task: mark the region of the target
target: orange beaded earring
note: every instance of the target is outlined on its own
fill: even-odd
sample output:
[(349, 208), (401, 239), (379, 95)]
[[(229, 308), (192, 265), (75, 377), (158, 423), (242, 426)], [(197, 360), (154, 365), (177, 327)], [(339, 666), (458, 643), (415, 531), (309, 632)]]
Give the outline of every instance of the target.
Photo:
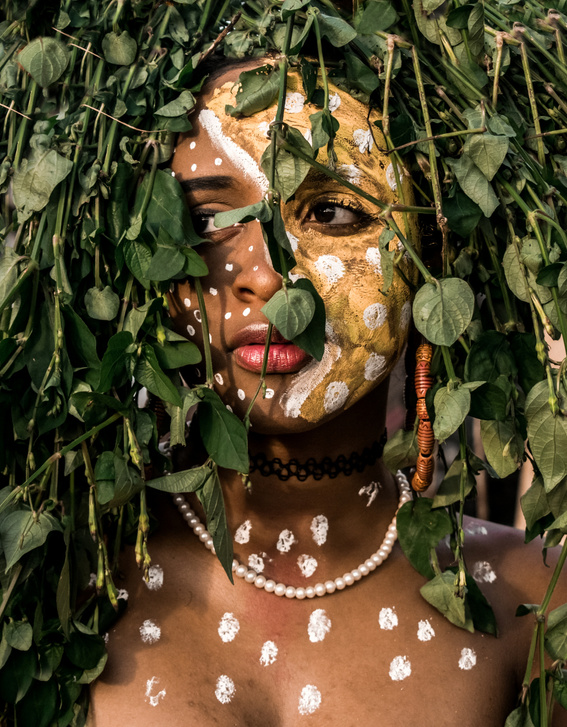
[(419, 419), (417, 438), (419, 451), (415, 473), (412, 480), (412, 487), (416, 492), (421, 492), (428, 488), (432, 483), (434, 467), (433, 452), (435, 441), (433, 430), (427, 410), (425, 398), (433, 383), (433, 378), (430, 371), (433, 349), (431, 344), (423, 343), (417, 347), (416, 355), (415, 378), (414, 377), (416, 396), (417, 394), (416, 412)]

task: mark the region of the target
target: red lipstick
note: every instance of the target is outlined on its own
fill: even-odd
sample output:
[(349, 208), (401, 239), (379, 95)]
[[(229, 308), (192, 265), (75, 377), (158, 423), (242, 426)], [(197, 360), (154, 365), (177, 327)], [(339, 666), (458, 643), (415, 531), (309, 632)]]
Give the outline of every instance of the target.
[[(234, 336), (233, 345), (233, 351), (237, 364), (242, 368), (249, 371), (260, 373), (262, 368), (266, 338), (269, 326), (262, 324), (253, 324), (241, 330)], [(304, 351), (291, 342), (286, 340), (277, 329), (273, 328), (268, 358), (267, 373), (274, 374), (294, 373), (302, 368), (309, 355)]]

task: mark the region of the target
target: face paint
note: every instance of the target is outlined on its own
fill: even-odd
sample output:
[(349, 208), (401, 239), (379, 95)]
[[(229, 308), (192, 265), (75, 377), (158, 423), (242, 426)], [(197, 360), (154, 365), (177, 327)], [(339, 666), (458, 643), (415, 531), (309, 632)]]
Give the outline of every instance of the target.
[(299, 701), (298, 710), (301, 715), (306, 715), (314, 713), (320, 706), (322, 701), (321, 694), (317, 687), (309, 684), (303, 687)]
[(216, 373), (214, 376), (214, 377), (218, 384), (222, 386), (224, 382), (224, 380), (221, 374), (220, 373)]
[(245, 392), (241, 389), (238, 389), (237, 394), (239, 399), (242, 401), (244, 400), (246, 396)]
[(312, 576), (315, 572), (318, 566), (318, 562), (315, 558), (307, 554), (303, 554), (298, 557), (297, 562), (300, 569), (302, 575), (307, 578)]
[(239, 544), (245, 544), (249, 542), (250, 538), (250, 532), (252, 525), (250, 520), (246, 520), (245, 522), (240, 525), (236, 531), (234, 538), (235, 542)]
[(292, 93), (287, 93), (285, 103), (285, 111), (289, 113), (300, 113), (303, 109), (305, 101), (305, 97), (301, 93), (295, 92), (290, 92)]
[(435, 637), (435, 632), (433, 628), (428, 620), (419, 620), (417, 635), (419, 640), (423, 642), (429, 641)]
[(264, 562), (265, 552), (260, 555), (256, 554), (251, 554), (248, 558), (248, 566), (258, 574), (263, 572), (265, 566)]
[(318, 515), (313, 518), (310, 527), (313, 539), (317, 545), (321, 546), (326, 542), (329, 526), (327, 517), (323, 515)]
[(143, 642), (147, 644), (152, 644), (156, 642), (160, 639), (161, 635), (161, 628), (156, 624), (152, 621), (148, 619), (143, 622), (139, 629), (140, 635)]
[(117, 593), (117, 599), (121, 599), (125, 601), (128, 601), (129, 595), (128, 591), (125, 589), (119, 589)]
[(381, 487), (380, 483), (373, 481), (368, 485), (361, 487), (358, 493), (360, 497), (365, 495), (368, 497), (367, 508), (374, 502)]
[(379, 625), (382, 630), (392, 630), (398, 626), (398, 617), (394, 609), (390, 608), (382, 608), (379, 614)]
[(273, 664), (276, 660), (278, 652), (278, 648), (273, 641), (267, 641), (263, 644), (261, 652), (260, 662), (263, 666), (267, 666)]
[(330, 284), (336, 283), (339, 279), (343, 277), (345, 270), (344, 265), (338, 257), (333, 255), (324, 255), (319, 257), (314, 264), (316, 269), (320, 274), (325, 275)]
[(162, 699), (166, 697), (166, 691), (164, 688), (152, 696), (153, 689), (159, 684), (159, 680), (155, 676), (146, 681), (146, 692), (145, 690), (146, 701), (152, 706), (157, 706)]
[(162, 568), (157, 564), (150, 566), (148, 573), (148, 580), (143, 579), (146, 585), (149, 590), (159, 590), (163, 585), (164, 577), (164, 573)]
[(186, 327), (187, 332), (190, 336), (194, 336), (195, 334), (195, 328), (189, 324)]
[(365, 364), (364, 374), (366, 381), (373, 381), (379, 378), (383, 374), (387, 367), (387, 362), (385, 357), (376, 353), (371, 353)]
[(312, 643), (316, 643), (324, 640), (324, 639), (331, 628), (331, 621), (328, 617), (326, 611), (323, 609), (317, 609), (312, 612), (309, 619), (308, 630), (309, 639)]
[(232, 679), (226, 675), (221, 675), (217, 680), (215, 692), (215, 695), (218, 701), (223, 704), (227, 704), (231, 702), (236, 690), (235, 685)]
[(280, 534), (276, 546), (277, 550), (281, 553), (289, 552), (293, 544), (295, 544), (297, 541), (292, 531), (285, 529)]
[(360, 153), (370, 152), (374, 144), (373, 140), (372, 135), (369, 129), (356, 129), (353, 133), (353, 138), (354, 142), (358, 147)]
[(243, 312), (242, 314), (245, 318), (246, 317), (250, 314), (251, 310), (248, 306)]
[(192, 307), (191, 306), (191, 302), (190, 299), (186, 297), (184, 300), (184, 305), (188, 308)]
[(474, 650), (469, 648), (462, 648), (461, 655), (458, 664), (460, 669), (465, 670), (470, 670), (476, 665), (477, 659), (476, 654)]
[(378, 247), (371, 247), (367, 249), (365, 256), (366, 261), (370, 264), (374, 272), (378, 275), (382, 276), (381, 258), (381, 254)]
[(411, 664), (407, 657), (408, 656), (397, 656), (392, 661), (390, 665), (389, 672), (390, 678), (394, 681), (401, 681), (407, 678), (411, 675)]
[(209, 293), (214, 296), (216, 296), (218, 292), (216, 288), (211, 287), (209, 290)]
[(236, 637), (240, 629), (240, 625), (238, 619), (230, 612), (226, 612), (222, 617), (219, 623), (218, 629), (218, 633), (221, 639), (225, 643), (232, 642)]
[(493, 583), (497, 578), (497, 577), (489, 562), (485, 561), (478, 561), (473, 566), (471, 572), (472, 575), (475, 580), (480, 583)]

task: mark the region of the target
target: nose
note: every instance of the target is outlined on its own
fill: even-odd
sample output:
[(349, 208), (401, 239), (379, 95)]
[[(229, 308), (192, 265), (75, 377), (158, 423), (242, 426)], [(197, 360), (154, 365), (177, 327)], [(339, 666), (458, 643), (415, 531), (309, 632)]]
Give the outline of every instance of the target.
[(246, 303), (251, 303), (256, 297), (266, 303), (282, 286), (282, 276), (273, 269), (267, 246), (263, 238), (260, 223), (255, 221), (246, 224), (248, 234), (241, 235), (240, 246), (240, 252), (238, 258), (239, 270), (232, 284), (232, 292), (236, 298)]

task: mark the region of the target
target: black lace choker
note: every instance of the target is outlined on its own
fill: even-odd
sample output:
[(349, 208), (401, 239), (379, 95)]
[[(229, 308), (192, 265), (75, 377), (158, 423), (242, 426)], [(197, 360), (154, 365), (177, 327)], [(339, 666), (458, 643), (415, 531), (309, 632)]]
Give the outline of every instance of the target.
[(375, 441), (370, 447), (366, 447), (361, 453), (353, 452), (347, 457), (341, 453), (335, 460), (328, 456), (318, 462), (313, 458), (309, 458), (305, 463), (301, 463), (295, 458), (285, 462), (278, 458), (268, 459), (264, 453), (250, 454), (250, 474), (257, 473), (266, 477), (274, 474), (279, 480), (284, 481), (294, 478), (304, 482), (309, 476), (318, 481), (326, 476), (332, 479), (340, 475), (350, 476), (354, 471), (361, 473), (366, 467), (374, 465), (382, 455), (387, 439), (386, 429), (379, 441)]

